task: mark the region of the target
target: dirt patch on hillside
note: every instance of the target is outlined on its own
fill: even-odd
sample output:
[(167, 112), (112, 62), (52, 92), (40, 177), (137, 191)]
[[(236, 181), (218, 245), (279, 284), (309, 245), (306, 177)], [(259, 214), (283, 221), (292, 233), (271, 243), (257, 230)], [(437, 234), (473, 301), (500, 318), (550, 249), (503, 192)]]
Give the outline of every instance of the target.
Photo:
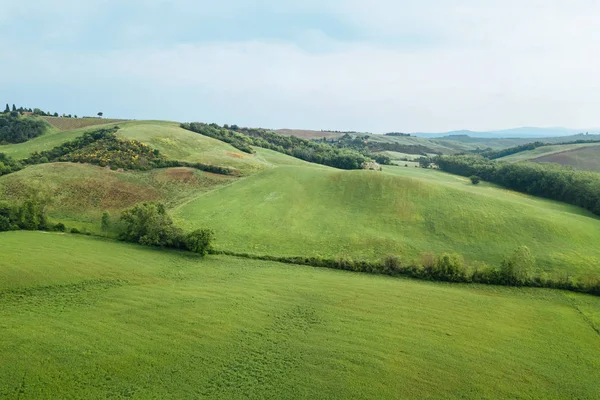
[(246, 157), (245, 155), (238, 153), (228, 152), (224, 153), (228, 156), (235, 158), (241, 159)]
[(154, 201), (159, 199), (160, 195), (159, 191), (153, 188), (116, 179), (105, 180), (105, 179), (89, 178), (81, 181), (66, 182), (56, 191), (55, 196), (60, 197), (60, 202), (68, 205), (73, 208), (80, 209), (98, 208), (101, 209), (119, 209), (129, 207), (139, 202), (148, 201)]

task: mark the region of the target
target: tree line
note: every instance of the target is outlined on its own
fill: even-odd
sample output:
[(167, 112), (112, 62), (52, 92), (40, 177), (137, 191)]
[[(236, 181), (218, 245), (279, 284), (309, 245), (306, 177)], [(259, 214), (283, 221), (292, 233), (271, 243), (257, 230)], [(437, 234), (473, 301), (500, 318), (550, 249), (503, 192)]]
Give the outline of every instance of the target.
[(456, 156), (438, 156), (434, 160), (441, 170), (466, 177), (477, 176), (485, 180), (508, 188), (520, 192), (564, 202), (584, 208), (600, 216), (600, 174), (596, 173), (575, 170), (571, 167), (562, 166), (558, 164), (523, 162), (514, 163), (496, 162), (480, 156), (454, 155)]
[(405, 276), (422, 280), (461, 283), (475, 283), (491, 285), (547, 288), (560, 289), (600, 296), (600, 277), (591, 275), (577, 278), (561, 273), (549, 274), (535, 270), (535, 259), (526, 246), (521, 246), (505, 257), (498, 267), (483, 264), (468, 266), (460, 255), (447, 253), (436, 255), (429, 253), (423, 253), (420, 262), (415, 263), (403, 264), (398, 256), (388, 256), (379, 261), (354, 260), (347, 258), (330, 259), (319, 257), (307, 257), (263, 256), (244, 253), (237, 253), (224, 250), (211, 250), (210, 254), (220, 254), (253, 259), (344, 270), (348, 271), (395, 276)]
[(319, 143), (292, 136), (284, 136), (271, 131), (260, 129), (242, 128), (234, 126), (226, 128), (215, 124), (195, 123), (182, 123), (181, 127), (188, 130), (226, 142), (242, 151), (252, 154), (254, 151), (251, 146), (255, 146), (272, 150), (306, 161), (342, 169), (361, 169), (365, 163), (371, 161), (370, 158), (354, 150), (335, 147), (325, 143)]
[(24, 118), (14, 114), (13, 112), (8, 114), (0, 115), (0, 145), (19, 143), (25, 142), (41, 135), (45, 132), (48, 126), (43, 120), (34, 118)]

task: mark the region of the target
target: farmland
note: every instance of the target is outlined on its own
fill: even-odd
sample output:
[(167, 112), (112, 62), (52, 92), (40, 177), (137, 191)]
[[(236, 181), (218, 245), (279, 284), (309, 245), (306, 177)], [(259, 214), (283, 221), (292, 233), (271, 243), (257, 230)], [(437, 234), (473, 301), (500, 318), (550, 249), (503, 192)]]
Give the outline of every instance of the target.
[(113, 119), (93, 118), (89, 117), (85, 118), (75, 118), (55, 117), (51, 117), (47, 116), (42, 118), (52, 126), (60, 131), (68, 131), (90, 127), (100, 125), (115, 124), (126, 121), (121, 119)]
[(548, 162), (571, 166), (577, 169), (595, 172), (600, 172), (600, 144), (596, 143), (590, 143), (588, 144), (557, 145), (540, 147), (534, 150), (521, 152), (499, 159), (502, 161), (507, 161), (512, 162), (519, 161)]
[(202, 259), (183, 253), (151, 249), (81, 236), (28, 232), (2, 233), (0, 267), (0, 374), (0, 397), (5, 398), (265, 398), (381, 398), (597, 398), (600, 394), (597, 380), (599, 341), (595, 330), (600, 322), (598, 298), (557, 291), (439, 284), (214, 256)]

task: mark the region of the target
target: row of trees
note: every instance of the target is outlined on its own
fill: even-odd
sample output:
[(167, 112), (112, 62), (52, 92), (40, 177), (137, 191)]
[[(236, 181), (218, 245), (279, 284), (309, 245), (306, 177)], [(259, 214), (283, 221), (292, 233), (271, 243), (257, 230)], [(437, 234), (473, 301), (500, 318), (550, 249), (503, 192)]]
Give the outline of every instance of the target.
[[(37, 116), (42, 116), (57, 117), (61, 116), (65, 118), (78, 118), (78, 115), (66, 114), (61, 115), (57, 112), (44, 111), (38, 108), (27, 108), (22, 106), (17, 108), (15, 104), (12, 105), (12, 109), (7, 103), (4, 110), (4, 114), (10, 114), (13, 116), (17, 116), (20, 114), (30, 113)], [(98, 115), (100, 118), (102, 113), (98, 113)]]
[(473, 156), (461, 155), (459, 156), (438, 156), (434, 160), (441, 170), (451, 173), (468, 177), (475, 175), (484, 180), (504, 186), (513, 190), (564, 202), (585, 208), (595, 214), (600, 215), (600, 173), (579, 171), (572, 168), (556, 164), (523, 162), (513, 163), (495, 162), (480, 156)]
[(24, 118), (10, 113), (5, 115), (0, 115), (0, 145), (4, 144), (21, 143), (41, 135), (47, 130), (47, 124), (42, 120), (34, 118)]
[(49, 203), (48, 199), (43, 197), (36, 193), (32, 193), (22, 204), (13, 204), (6, 202), (0, 202), (0, 231), (19, 230), (53, 230), (64, 231), (65, 227), (62, 223), (54, 224), (50, 224), (46, 216), (45, 210)]
[(183, 123), (182, 128), (229, 143), (240, 150), (249, 153), (254, 152), (251, 146), (266, 148), (307, 161), (342, 169), (359, 169), (371, 159), (356, 151), (348, 149), (335, 147), (328, 144), (311, 141), (292, 136), (284, 136), (271, 131), (260, 129), (241, 128), (237, 127), (237, 130), (223, 128), (215, 124), (193, 123)]
[(423, 280), (515, 286), (556, 288), (592, 294), (600, 296), (600, 277), (591, 275), (577, 278), (562, 274), (549, 274), (535, 270), (535, 259), (526, 246), (521, 246), (505, 257), (498, 267), (481, 264), (467, 266), (460, 255), (445, 253), (437, 256), (427, 253), (423, 254), (419, 263), (403, 264), (398, 256), (389, 256), (380, 261), (353, 260), (348, 258), (326, 259), (319, 257), (291, 257), (263, 256), (225, 251), (211, 251), (215, 254), (224, 254), (247, 258), (343, 270), (366, 273), (407, 276)]

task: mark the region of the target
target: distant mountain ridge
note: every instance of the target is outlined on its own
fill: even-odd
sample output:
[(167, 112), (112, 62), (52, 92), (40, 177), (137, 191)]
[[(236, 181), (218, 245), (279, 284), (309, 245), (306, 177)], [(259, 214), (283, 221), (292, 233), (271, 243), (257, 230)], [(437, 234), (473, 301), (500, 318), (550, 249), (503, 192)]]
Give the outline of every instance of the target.
[(553, 137), (570, 136), (588, 133), (590, 134), (600, 134), (600, 128), (586, 129), (575, 129), (559, 127), (546, 128), (534, 127), (522, 127), (502, 130), (482, 131), (460, 130), (437, 133), (417, 132), (411, 134), (419, 137), (432, 138), (443, 138), (447, 139), (451, 136), (467, 136), (473, 138), (534, 138)]

